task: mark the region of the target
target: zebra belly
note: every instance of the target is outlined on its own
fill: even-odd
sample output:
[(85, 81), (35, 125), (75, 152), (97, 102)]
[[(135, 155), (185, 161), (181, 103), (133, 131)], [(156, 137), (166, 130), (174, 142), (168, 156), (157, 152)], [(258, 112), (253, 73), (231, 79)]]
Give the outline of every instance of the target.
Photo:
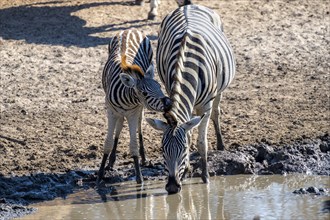
[(133, 89), (128, 88), (123, 85), (120, 80), (118, 81), (119, 85), (117, 86), (113, 84), (110, 87), (108, 91), (106, 91), (106, 101), (107, 107), (108, 107), (114, 112), (122, 116), (130, 115), (130, 111), (133, 111), (142, 106), (142, 105), (139, 100), (134, 94), (134, 93)]
[(132, 114), (132, 112), (135, 113), (138, 109), (144, 107), (140, 104), (138, 104), (134, 106), (128, 106), (130, 107), (124, 106), (126, 107), (118, 106), (117, 106), (112, 102), (107, 99), (106, 102), (106, 106), (114, 113), (119, 116), (127, 117), (128, 116)]

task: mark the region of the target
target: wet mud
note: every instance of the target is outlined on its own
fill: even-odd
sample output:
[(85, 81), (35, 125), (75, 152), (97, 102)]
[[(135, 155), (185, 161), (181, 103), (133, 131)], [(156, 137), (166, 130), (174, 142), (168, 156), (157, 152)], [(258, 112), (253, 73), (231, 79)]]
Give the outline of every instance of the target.
[[(251, 146), (239, 146), (235, 149), (231, 149), (224, 151), (213, 151), (209, 152), (208, 161), (210, 176), (219, 175), (254, 174), (258, 175), (287, 174), (301, 173), (311, 175), (323, 175), (330, 176), (330, 168), (329, 164), (330, 160), (330, 136), (326, 135), (314, 140), (305, 139), (296, 142), (292, 145), (279, 146), (275, 146), (265, 143), (261, 143)], [(111, 192), (112, 188), (106, 187), (106, 184), (123, 182), (135, 180), (133, 160), (127, 159), (119, 166), (115, 166), (113, 170), (108, 170), (105, 175), (104, 179), (100, 185), (96, 186), (97, 170), (76, 170), (60, 174), (40, 173), (23, 176), (1, 176), (0, 179), (0, 217), (13, 217), (31, 213), (35, 211), (33, 204), (37, 202), (52, 200), (59, 197), (63, 198), (77, 191), (92, 188), (96, 189), (101, 196)], [(161, 157), (151, 161), (147, 165), (142, 167), (142, 173), (145, 180), (166, 180)], [(319, 188), (316, 186), (311, 186), (307, 188), (300, 188), (292, 192), (295, 194), (313, 194), (316, 196), (329, 196), (329, 189)], [(201, 173), (198, 153), (192, 152), (190, 158), (191, 169), (186, 178), (193, 177), (200, 177)], [(324, 208), (324, 213), (329, 211), (328, 205), (325, 201)]]

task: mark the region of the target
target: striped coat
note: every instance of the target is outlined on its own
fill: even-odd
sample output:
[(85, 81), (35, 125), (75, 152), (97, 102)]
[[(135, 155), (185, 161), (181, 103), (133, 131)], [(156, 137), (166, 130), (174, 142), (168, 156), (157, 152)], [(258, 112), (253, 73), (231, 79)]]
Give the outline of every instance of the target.
[[(213, 120), (217, 136), (217, 145), (218, 149), (224, 149), (220, 127), (220, 122), (219, 117), (220, 111), (219, 104), (222, 92), (227, 88), (234, 78), (235, 72), (235, 62), (233, 52), (229, 43), (223, 31), (222, 24), (219, 16), (213, 11), (205, 7), (196, 5), (189, 5), (177, 9), (165, 17), (161, 24), (156, 58), (157, 62), (158, 71), (172, 102), (172, 108), (164, 114), (168, 122), (163, 122), (159, 120), (148, 119), (148, 121), (154, 128), (164, 130), (163, 141), (162, 140), (163, 149), (163, 154), (165, 161), (165, 165), (169, 174), (169, 179), (166, 188), (169, 193), (174, 193), (179, 191), (181, 187), (180, 179), (182, 178), (185, 169), (188, 165), (188, 148), (190, 140), (190, 130), (194, 127), (198, 127), (198, 132), (197, 147), (201, 156), (202, 172), (202, 178), (204, 182), (208, 182), (207, 156), (208, 145), (207, 142), (207, 129), (209, 122), (209, 118)], [(193, 117), (194, 111), (199, 116)]]
[[(141, 122), (143, 117), (143, 107), (156, 111), (164, 111), (165, 107), (169, 103), (169, 98), (164, 95), (158, 82), (154, 80), (154, 66), (152, 62), (153, 53), (149, 39), (139, 31), (134, 29), (123, 31), (114, 37), (109, 44), (109, 56), (104, 68), (102, 78), (102, 83), (105, 94), (105, 99), (107, 108), (108, 126), (108, 131), (104, 146), (104, 152), (98, 176), (98, 182), (100, 182), (104, 174), (105, 164), (110, 154), (108, 169), (112, 167), (115, 161), (116, 153), (116, 149), (118, 142), (119, 135), (122, 129), (125, 117), (128, 122), (130, 134), (130, 153), (134, 160), (136, 174), (138, 183), (142, 183), (142, 177), (140, 169), (138, 156), (141, 155), (142, 159), (142, 164), (146, 162), (144, 150)], [(139, 145), (137, 140), (136, 133), (139, 133)], [(140, 144), (140, 149), (137, 148)]]

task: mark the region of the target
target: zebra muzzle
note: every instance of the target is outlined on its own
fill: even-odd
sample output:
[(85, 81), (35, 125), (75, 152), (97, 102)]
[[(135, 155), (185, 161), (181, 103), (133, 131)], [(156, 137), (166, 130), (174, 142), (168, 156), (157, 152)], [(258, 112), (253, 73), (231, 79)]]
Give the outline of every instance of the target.
[(178, 180), (174, 177), (169, 176), (168, 182), (165, 187), (166, 191), (170, 194), (174, 194), (180, 192), (181, 190), (181, 185), (180, 181), (176, 181)]
[(162, 101), (164, 108), (164, 112), (168, 112), (172, 107), (172, 100), (170, 98), (166, 97), (165, 97), (161, 99), (163, 100)]

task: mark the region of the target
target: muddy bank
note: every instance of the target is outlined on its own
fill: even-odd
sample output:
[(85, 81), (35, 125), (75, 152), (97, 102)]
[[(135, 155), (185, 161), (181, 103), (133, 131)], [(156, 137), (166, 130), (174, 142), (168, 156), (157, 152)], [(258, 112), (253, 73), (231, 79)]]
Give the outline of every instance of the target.
[[(314, 140), (306, 139), (298, 140), (293, 145), (276, 146), (265, 143), (247, 146), (237, 146), (237, 149), (232, 148), (226, 151), (210, 151), (208, 159), (210, 176), (219, 175), (252, 174), (263, 175), (279, 174), (302, 173), (312, 175), (325, 175), (330, 176), (330, 135), (325, 135)], [(64, 198), (68, 195), (79, 190), (91, 188), (96, 188), (95, 182), (97, 171), (93, 170), (83, 170), (79, 171), (69, 171), (65, 173), (42, 173), (20, 176), (0, 176), (0, 218), (14, 217), (33, 212), (36, 209), (30, 208), (34, 203), (48, 200), (52, 200), (58, 197)], [(134, 171), (134, 167), (131, 159), (126, 159), (120, 166), (115, 166), (114, 170), (107, 171), (104, 179), (104, 183), (116, 183), (126, 181), (135, 180)], [(161, 158), (157, 158), (141, 169), (145, 180), (165, 180), (166, 178)], [(201, 172), (199, 165), (199, 157), (197, 153), (193, 152), (190, 157), (191, 161), (191, 171), (187, 177), (199, 177)], [(113, 188), (107, 187), (101, 185), (97, 190), (101, 196), (110, 193)], [(310, 186), (314, 189), (318, 189), (315, 195), (328, 195), (329, 189), (320, 189), (316, 186)], [(292, 193), (306, 192), (307, 193), (314, 193), (309, 189), (302, 189), (302, 188)]]
[(211, 174), (213, 171), (215, 175), (252, 174), (277, 174), (298, 173), (302, 173), (316, 175), (330, 175), (330, 139), (328, 134), (315, 140), (305, 139), (297, 141), (291, 145), (277, 146), (269, 145), (267, 142), (249, 146), (240, 146), (235, 150), (220, 152), (214, 151), (209, 153), (209, 165), (211, 168)]
[(0, 219), (8, 219), (20, 217), (25, 215), (34, 213), (37, 209), (18, 204), (14, 204), (6, 201), (7, 200), (1, 199), (0, 202)]

